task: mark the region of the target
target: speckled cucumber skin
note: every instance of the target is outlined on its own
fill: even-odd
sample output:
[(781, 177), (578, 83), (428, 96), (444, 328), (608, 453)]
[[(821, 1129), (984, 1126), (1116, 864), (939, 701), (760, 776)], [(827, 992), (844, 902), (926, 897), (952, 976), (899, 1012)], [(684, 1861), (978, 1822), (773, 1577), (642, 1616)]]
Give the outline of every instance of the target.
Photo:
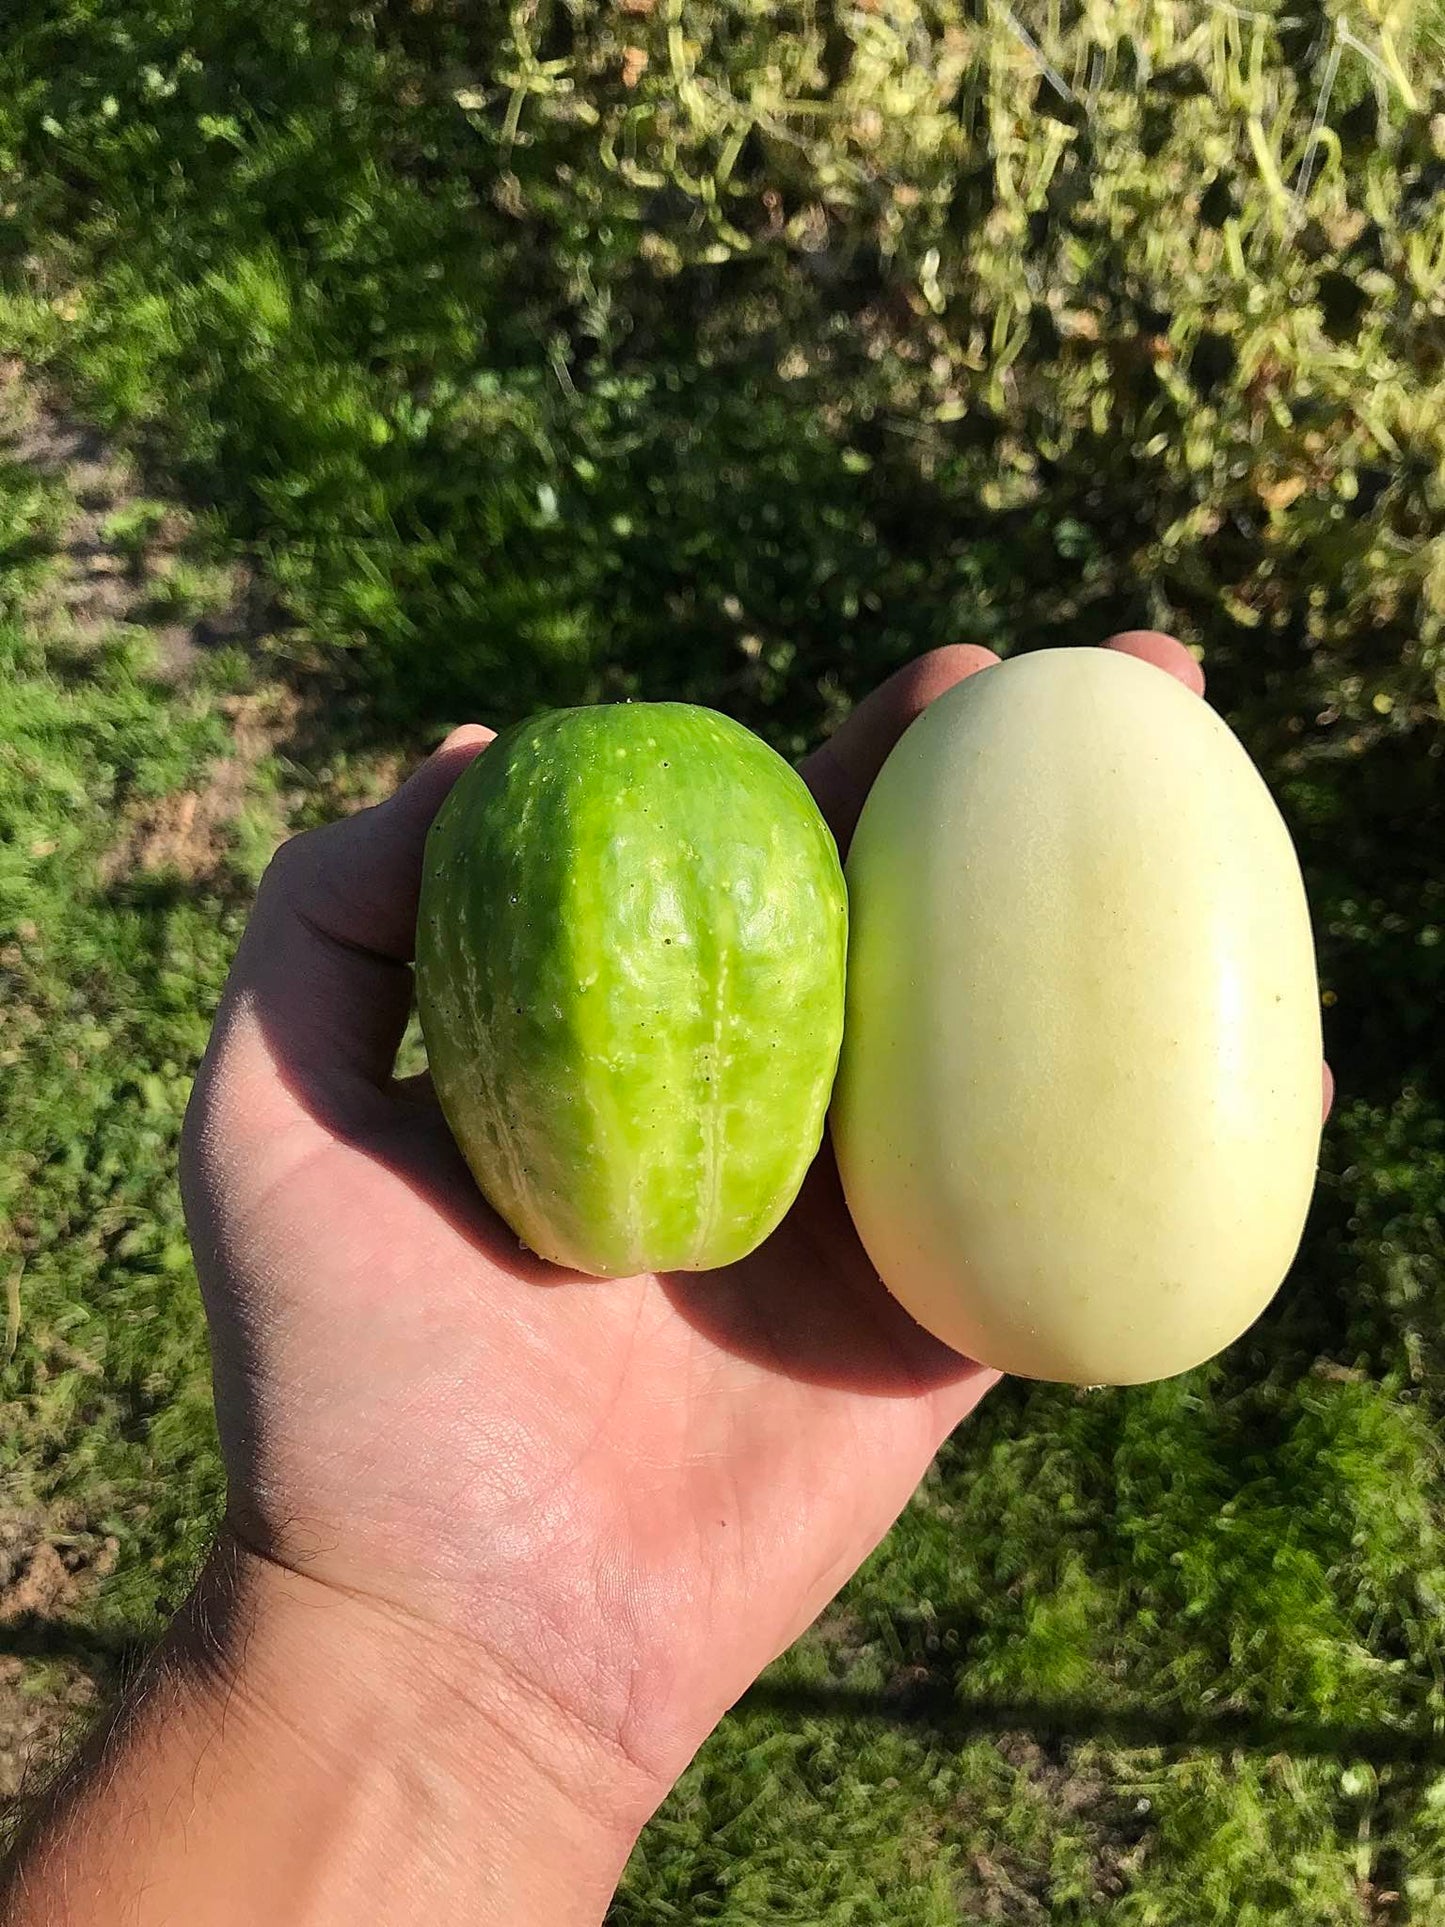
[(847, 939), (847, 900), (836, 844), (800, 776), (744, 726), (706, 708), (659, 702), (552, 711), (506, 732), (463, 772), (428, 836), (418, 927), (416, 991), (432, 1076), (446, 1119), (486, 1198), (529, 1248), (550, 1261), (598, 1276), (715, 1268), (743, 1258), (773, 1230), (791, 1204), (820, 1142), (841, 1044)]

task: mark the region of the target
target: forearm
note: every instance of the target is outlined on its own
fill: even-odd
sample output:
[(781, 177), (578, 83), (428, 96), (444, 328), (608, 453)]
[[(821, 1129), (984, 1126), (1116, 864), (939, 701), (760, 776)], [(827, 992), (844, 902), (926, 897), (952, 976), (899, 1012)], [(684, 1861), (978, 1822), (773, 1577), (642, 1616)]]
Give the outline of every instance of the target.
[(271, 1927), (328, 1927), (367, 1918), (395, 1927), (449, 1921), (529, 1927), (593, 1927), (600, 1922), (650, 1799), (619, 1764), (611, 1774), (581, 1736), (516, 1698), (489, 1664), (458, 1664), (457, 1655), (306, 1579), (282, 1572), (225, 1544), (111, 1728), (43, 1811), (0, 1889), (8, 1927), (234, 1927), (263, 1920)]

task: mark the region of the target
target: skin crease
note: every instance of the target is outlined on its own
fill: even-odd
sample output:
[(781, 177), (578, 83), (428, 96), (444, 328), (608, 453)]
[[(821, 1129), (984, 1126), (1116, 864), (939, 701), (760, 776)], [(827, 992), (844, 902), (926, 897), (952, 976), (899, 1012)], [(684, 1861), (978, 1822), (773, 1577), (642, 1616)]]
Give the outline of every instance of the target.
[[(455, 1677), (502, 1680), (514, 1732), (535, 1721), (568, 1795), (637, 1830), (724, 1710), (812, 1620), (890, 1527), (942, 1441), (997, 1380), (918, 1329), (880, 1287), (852, 1230), (826, 1147), (785, 1224), (754, 1256), (723, 1273), (594, 1283), (531, 1260), (480, 1199), (423, 1078), (399, 1085), (390, 1074), (411, 1001), (411, 954), (423, 839), (446, 790), (491, 734), (463, 728), (386, 804), (287, 844), (268, 873), (234, 967), (185, 1123), (183, 1189), (212, 1333), (218, 1414), (231, 1484), (229, 1535), (315, 1610), (379, 1628), (398, 1668), (406, 1652), (455, 1655)], [(844, 849), (874, 775), (903, 729), (933, 697), (996, 658), (966, 646), (924, 656), (875, 692), (803, 770)], [(1177, 642), (1140, 632), (1113, 642), (1198, 688), (1198, 667)]]

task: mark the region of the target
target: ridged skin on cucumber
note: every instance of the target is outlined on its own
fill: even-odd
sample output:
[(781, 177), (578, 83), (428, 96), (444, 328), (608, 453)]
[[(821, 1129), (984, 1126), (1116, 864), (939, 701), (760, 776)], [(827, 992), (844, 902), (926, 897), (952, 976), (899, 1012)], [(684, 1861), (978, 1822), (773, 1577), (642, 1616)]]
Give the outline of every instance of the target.
[(688, 704), (618, 704), (548, 713), (508, 731), (470, 765), (447, 798), (428, 839), (418, 924), (417, 995), (433, 1081), (452, 1131), (488, 1201), (533, 1252), (596, 1276), (717, 1268), (747, 1255), (784, 1216), (819, 1145), (841, 1044), (847, 935), (846, 893), (835, 842), (799, 775), (758, 737), (724, 715)]

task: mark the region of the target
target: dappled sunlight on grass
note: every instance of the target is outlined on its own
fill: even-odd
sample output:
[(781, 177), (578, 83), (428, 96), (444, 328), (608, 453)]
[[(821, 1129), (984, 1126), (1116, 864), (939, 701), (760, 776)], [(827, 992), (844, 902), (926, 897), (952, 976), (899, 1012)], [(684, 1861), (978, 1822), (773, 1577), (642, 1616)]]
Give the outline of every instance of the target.
[(104, 433), (43, 465), (17, 414), (0, 468), (0, 1205), (20, 1327), (6, 1378), (5, 1501), (33, 1534), (116, 1546), (116, 1565), (29, 1628), (17, 1663), (42, 1693), (58, 1652), (99, 1678), (183, 1591), (220, 1499), (203, 1334), (173, 1179), (179, 1117), (251, 887), (278, 834), (381, 794), (448, 723), (632, 693), (714, 702), (796, 755), (898, 662), (945, 640), (1012, 649), (1161, 625), (1191, 643), (1290, 818), (1309, 874), (1339, 1097), (1305, 1249), (1276, 1305), (1222, 1360), (1169, 1384), (1121, 1393), (1006, 1387), (945, 1450), (907, 1515), (835, 1609), (721, 1728), (637, 1849), (617, 1921), (1084, 1922), (1136, 1927), (1433, 1921), (1445, 1899), (1445, 1576), (1439, 1448), (1445, 1180), (1441, 461), (1445, 461), (1445, 115), (1440, 8), (1391, 4), (1295, 17), (1212, 4), (1060, 10), (878, 7), (384, 5), (370, 12), (216, 0), (13, 4), (0, 69), (0, 398), (55, 388)]

